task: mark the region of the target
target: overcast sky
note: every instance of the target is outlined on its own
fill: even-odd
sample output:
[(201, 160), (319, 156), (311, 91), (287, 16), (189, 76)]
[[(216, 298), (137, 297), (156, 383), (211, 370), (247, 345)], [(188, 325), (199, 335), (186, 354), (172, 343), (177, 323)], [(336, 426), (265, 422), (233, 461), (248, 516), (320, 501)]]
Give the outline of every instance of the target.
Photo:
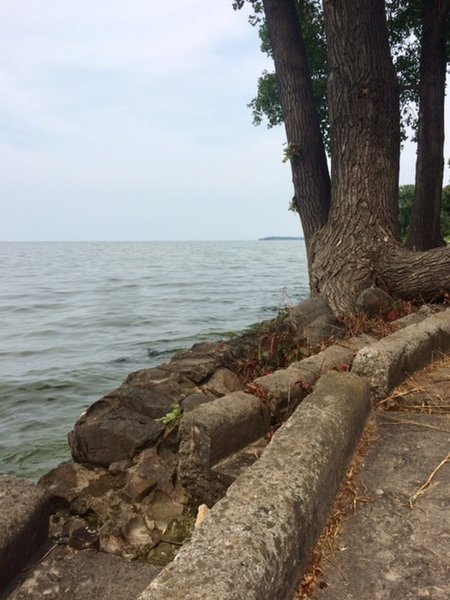
[[(0, 0), (0, 240), (188, 240), (253, 239), (269, 235), (301, 235), (298, 217), (287, 210), (292, 193), (289, 165), (282, 163), (284, 131), (253, 127), (247, 104), (254, 95), (259, 74), (270, 65), (260, 52), (257, 32), (248, 25), (245, 14), (233, 12), (230, 0), (62, 0)], [(408, 148), (402, 163), (402, 183), (414, 182), (414, 149)]]

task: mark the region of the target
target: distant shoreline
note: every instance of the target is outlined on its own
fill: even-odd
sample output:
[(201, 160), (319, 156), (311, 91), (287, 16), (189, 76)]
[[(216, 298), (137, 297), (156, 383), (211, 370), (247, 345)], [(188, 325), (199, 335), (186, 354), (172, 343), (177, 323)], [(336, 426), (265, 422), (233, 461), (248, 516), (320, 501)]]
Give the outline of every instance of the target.
[(259, 241), (270, 241), (289, 240), (304, 240), (304, 237), (281, 236), (269, 236), (267, 237), (259, 238), (258, 242)]

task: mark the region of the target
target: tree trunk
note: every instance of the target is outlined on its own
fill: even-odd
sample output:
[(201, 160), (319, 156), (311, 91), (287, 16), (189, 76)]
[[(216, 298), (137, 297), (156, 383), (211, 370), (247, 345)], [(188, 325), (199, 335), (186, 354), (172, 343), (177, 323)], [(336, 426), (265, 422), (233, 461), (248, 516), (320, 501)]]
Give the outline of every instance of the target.
[(328, 86), (332, 152), (332, 183), (331, 204), (328, 212), (322, 185), (323, 169), (309, 159), (313, 156), (323, 156), (319, 127), (315, 125), (311, 89), (302, 40), (293, 3), (286, 0), (275, 1), (263, 0), (278, 78), (286, 129), (293, 153), (292, 161), (295, 190), (309, 190), (308, 205), (300, 203), (299, 212), (308, 235), (311, 293), (321, 295), (336, 313), (353, 310), (359, 293), (366, 287), (380, 285), (396, 296), (429, 298), (444, 290), (450, 290), (450, 248), (438, 249), (427, 252), (413, 252), (403, 247), (398, 239), (398, 182), (400, 143), (400, 122), (397, 80), (390, 54), (383, 0), (324, 0), (328, 52), (329, 82)]
[(446, 247), (435, 248), (424, 252), (414, 252), (392, 242), (384, 253), (379, 253), (375, 260), (377, 275), (377, 283), (396, 297), (420, 300), (428, 300), (438, 296), (442, 292), (450, 292), (450, 248)]
[(446, 24), (450, 5), (450, 0), (422, 0), (422, 30), (419, 93), (420, 97), (416, 171), (415, 200), (412, 209), (408, 241), (408, 245), (419, 250), (424, 250), (445, 245), (441, 232), (440, 219), (442, 196), (444, 128), (444, 113), (447, 54), (446, 44), (447, 32)]
[(397, 79), (390, 54), (383, 0), (325, 0), (324, 5), (328, 53), (329, 75), (328, 89), (330, 113), (332, 159), (332, 197), (329, 222), (316, 238), (315, 259), (312, 270), (313, 274), (312, 289), (326, 298), (334, 310), (351, 310), (360, 290), (375, 283), (376, 277), (373, 258), (391, 240), (398, 239), (398, 183), (400, 140), (400, 123)]
[(287, 140), (286, 156), (290, 159), (291, 164), (296, 205), (301, 219), (310, 263), (311, 259), (310, 251), (312, 237), (327, 221), (330, 199), (330, 182), (327, 161), (314, 99), (309, 67), (295, 0), (263, 0), (264, 8), (276, 71), (285, 125)]

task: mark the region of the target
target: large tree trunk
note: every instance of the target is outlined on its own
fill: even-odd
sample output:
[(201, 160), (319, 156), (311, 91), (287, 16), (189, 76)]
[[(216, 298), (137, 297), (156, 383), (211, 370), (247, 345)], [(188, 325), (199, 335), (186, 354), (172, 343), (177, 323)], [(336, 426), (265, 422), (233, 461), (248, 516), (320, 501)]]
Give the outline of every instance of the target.
[(422, 0), (422, 31), (419, 92), (420, 96), (419, 109), (419, 118), (416, 171), (415, 200), (412, 209), (408, 241), (408, 245), (419, 250), (424, 250), (445, 245), (441, 231), (440, 220), (442, 193), (443, 166), (445, 82), (446, 77), (447, 51), (446, 47), (447, 29), (446, 25), (450, 4), (450, 0)]
[(329, 71), (328, 93), (329, 97), (332, 155), (332, 198), (329, 222), (316, 238), (315, 259), (313, 270), (312, 290), (324, 296), (335, 310), (347, 310), (352, 307), (360, 290), (375, 283), (376, 277), (373, 262), (374, 253), (384, 252), (383, 246), (389, 241), (397, 238), (398, 224), (398, 209), (397, 205), (400, 140), (398, 85), (390, 54), (383, 0), (330, 0), (324, 2)]
[(312, 237), (327, 221), (330, 199), (330, 182), (327, 161), (314, 99), (309, 67), (295, 0), (262, 0), (266, 17), (280, 94), (280, 100), (283, 112), (287, 139), (287, 147), (286, 154), (291, 164), (296, 205), (301, 219), (310, 263), (312, 258), (310, 253)]

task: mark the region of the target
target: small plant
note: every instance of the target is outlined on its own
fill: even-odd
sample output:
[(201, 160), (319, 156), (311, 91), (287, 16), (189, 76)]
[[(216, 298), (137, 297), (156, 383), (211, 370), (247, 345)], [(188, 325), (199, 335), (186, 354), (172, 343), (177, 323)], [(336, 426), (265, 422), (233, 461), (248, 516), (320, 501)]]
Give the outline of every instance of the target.
[(181, 419), (183, 414), (183, 410), (179, 403), (175, 403), (171, 405), (172, 410), (167, 413), (162, 417), (157, 419), (156, 420), (166, 425), (172, 426), (176, 423)]

